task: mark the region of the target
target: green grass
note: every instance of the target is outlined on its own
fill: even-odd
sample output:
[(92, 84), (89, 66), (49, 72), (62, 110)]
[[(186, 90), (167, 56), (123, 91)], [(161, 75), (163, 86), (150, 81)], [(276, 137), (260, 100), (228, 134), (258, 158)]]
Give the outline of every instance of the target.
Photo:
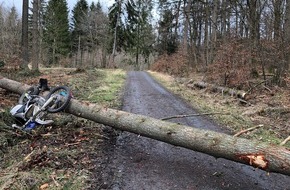
[(100, 104), (104, 106), (113, 107), (120, 107), (120, 102), (118, 99), (122, 90), (126, 77), (126, 72), (122, 70), (103, 70), (97, 69), (99, 70), (92, 70), (87, 72), (85, 79), (74, 79), (70, 82), (73, 84), (76, 84), (76, 86), (83, 86), (83, 89), (80, 90), (76, 88), (74, 90), (76, 93), (76, 98), (79, 99), (88, 101), (92, 103), (96, 103)]

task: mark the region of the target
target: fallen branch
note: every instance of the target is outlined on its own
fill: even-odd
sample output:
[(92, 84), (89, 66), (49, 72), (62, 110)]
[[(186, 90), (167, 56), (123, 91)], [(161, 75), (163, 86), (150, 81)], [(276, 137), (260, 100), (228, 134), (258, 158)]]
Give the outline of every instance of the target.
[(57, 188), (58, 187), (61, 185), (56, 181), (55, 177), (55, 174), (52, 174), (51, 177), (53, 181)]
[[(130, 132), (147, 137), (168, 143), (177, 146), (208, 154), (218, 158), (222, 158), (250, 165), (256, 168), (260, 168), (269, 172), (276, 172), (290, 176), (290, 150), (284, 147), (264, 143), (254, 140), (250, 140), (208, 130), (201, 129), (164, 121), (145, 116), (112, 109), (93, 104), (72, 99), (66, 111), (66, 112), (76, 116), (91, 120), (95, 122), (110, 126), (120, 130)], [(25, 90), (24, 85), (18, 82), (3, 78), (0, 77), (0, 88), (4, 88), (10, 91), (18, 93), (24, 92), (18, 89), (20, 88)]]
[(281, 146), (285, 145), (289, 140), (290, 142), (290, 136), (288, 136), (284, 141), (280, 143)]
[(212, 115), (220, 114), (224, 115), (228, 115), (230, 113), (225, 113), (217, 112), (215, 113), (208, 113), (194, 114), (180, 115), (176, 115), (163, 118), (160, 119), (163, 120), (167, 120), (176, 118), (180, 118), (191, 117), (197, 116)]
[(252, 131), (261, 127), (263, 127), (263, 125), (257, 125), (259, 126), (255, 126), (244, 130), (242, 130), (234, 135), (232, 136), (237, 137), (247, 132)]
[(10, 133), (17, 136), (22, 136), (17, 133), (13, 131), (11, 131), (11, 127), (6, 126), (8, 127), (6, 127), (7, 129), (0, 127), (0, 130), (7, 133)]
[(239, 102), (247, 105), (249, 105), (251, 104), (246, 101), (240, 98), (238, 98)]
[(67, 147), (77, 145), (78, 145), (82, 142), (76, 142), (74, 143), (68, 143), (63, 146)]
[(264, 80), (260, 82), (253, 87), (249, 89), (246, 93), (248, 94), (249, 93), (254, 89), (260, 85), (264, 83), (267, 84), (265, 83), (271, 79), (266, 79), (268, 80)]
[(279, 115), (286, 114), (290, 113), (290, 107), (266, 107), (268, 108), (264, 108), (258, 111), (258, 114), (261, 115)]

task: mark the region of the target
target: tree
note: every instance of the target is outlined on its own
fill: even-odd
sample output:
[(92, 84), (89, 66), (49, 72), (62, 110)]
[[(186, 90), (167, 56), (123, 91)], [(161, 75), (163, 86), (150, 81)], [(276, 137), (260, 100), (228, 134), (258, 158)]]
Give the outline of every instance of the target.
[(21, 43), (21, 21), (19, 20), (17, 12), (15, 7), (13, 6), (6, 14), (4, 8), (1, 12), (5, 13), (4, 14), (0, 16), (1, 18), (0, 24), (1, 26), (1, 46), (4, 48), (0, 48), (2, 50), (1, 52), (9, 57), (15, 56), (15, 55), (19, 56), (20, 55)]
[(158, 52), (161, 54), (166, 53), (170, 55), (171, 54), (176, 52), (178, 47), (178, 40), (177, 42), (178, 36), (173, 32), (175, 27), (175, 26), (173, 22), (174, 18), (174, 16), (171, 9), (166, 9), (164, 10), (163, 10), (161, 15), (161, 19), (158, 24), (159, 24), (158, 31), (158, 46), (157, 44)]
[(96, 66), (94, 59), (99, 53), (101, 58), (101, 59), (96, 62), (100, 62), (100, 66), (104, 68), (105, 66), (106, 68), (106, 59), (107, 51), (109, 44), (109, 27), (108, 18), (106, 14), (103, 11), (100, 3), (99, 2), (95, 5), (93, 2), (90, 6), (90, 8), (88, 14), (88, 21), (87, 25), (88, 37), (87, 35), (88, 41), (87, 40), (88, 47), (88, 51), (92, 54), (91, 59), (92, 66)]
[(285, 55), (285, 61), (281, 63), (280, 61), (280, 64), (278, 68), (278, 72), (279, 74), (278, 78), (279, 78), (278, 82), (281, 84), (285, 82), (284, 81), (280, 79), (285, 76), (289, 69), (290, 61), (289, 47), (290, 41), (290, 0), (286, 0), (286, 11), (285, 16), (284, 33), (285, 38), (284, 45), (283, 47), (286, 48), (283, 50)]
[(39, 30), (38, 32), (39, 26), (38, 27), (39, 21), (39, 7), (40, 1), (38, 0), (33, 0), (33, 11), (32, 28), (32, 70), (37, 71), (38, 71), (39, 64), (38, 66), (39, 60), (39, 49), (40, 45), (39, 40)]
[(29, 56), (28, 43), (28, 17), (29, 1), (27, 0), (23, 0), (22, 13), (22, 59), (23, 61), (21, 65), (21, 68), (26, 70), (27, 69), (28, 69)]
[(283, 13), (282, 6), (283, 0), (277, 0), (272, 2), (274, 2), (274, 27), (273, 25), (274, 31), (274, 39), (277, 40), (281, 37), (282, 18), (283, 14), (281, 13)]
[[(102, 107), (96, 104), (92, 104), (85, 102), (83, 103), (73, 98), (65, 112), (106, 125), (110, 126), (123, 131), (128, 131), (140, 135), (165, 142), (171, 144), (211, 155), (218, 158), (223, 158), (246, 164), (271, 172), (276, 172), (290, 176), (290, 150), (281, 146), (277, 146), (237, 137), (213, 131), (201, 129), (164, 121), (146, 116), (134, 114), (118, 110), (111, 109), (106, 107)], [(0, 76), (0, 87), (19, 94), (23, 93), (29, 86), (15, 81), (4, 78)]]
[(83, 52), (84, 51), (88, 48), (87, 39), (88, 41), (87, 35), (88, 37), (88, 13), (89, 9), (88, 4), (86, 0), (79, 0), (72, 10), (73, 16), (72, 18), (73, 22), (73, 29), (72, 33), (73, 49), (75, 51), (77, 51), (77, 55), (81, 56), (80, 57), (79, 62), (80, 62), (78, 66), (81, 66), (82, 64)]
[(122, 44), (124, 37), (124, 30), (122, 26), (122, 22), (121, 17), (123, 13), (122, 7), (123, 3), (123, 1), (121, 0), (116, 0), (114, 4), (110, 7), (109, 12), (109, 21), (111, 30), (110, 30), (112, 35), (113, 33), (112, 48), (111, 60), (109, 61), (113, 63), (109, 63), (114, 65), (114, 59), (116, 52), (118, 49), (120, 50), (123, 43)]
[(50, 64), (56, 64), (62, 56), (67, 56), (70, 51), (70, 34), (69, 30), (68, 11), (66, 0), (49, 0), (45, 13), (44, 18), (44, 38), (45, 46), (47, 50), (48, 62)]
[(152, 44), (154, 43), (152, 38), (153, 34), (152, 28), (150, 24), (151, 12), (153, 7), (151, 1), (143, 0), (139, 0), (135, 1), (131, 0), (126, 3), (127, 22), (126, 23), (126, 43), (124, 49), (132, 53), (135, 57), (135, 65), (140, 68), (139, 59), (140, 55), (144, 55), (142, 56), (145, 57), (145, 61), (147, 61), (149, 56), (152, 49)]

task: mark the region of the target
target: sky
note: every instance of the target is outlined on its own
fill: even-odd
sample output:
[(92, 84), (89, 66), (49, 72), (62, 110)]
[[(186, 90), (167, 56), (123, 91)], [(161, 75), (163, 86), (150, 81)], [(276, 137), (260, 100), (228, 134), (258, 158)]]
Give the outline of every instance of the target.
[[(22, 10), (22, 0), (0, 0), (0, 4), (4, 5), (4, 7), (11, 8), (14, 4), (19, 14), (21, 14)], [(112, 5), (114, 2), (114, 0), (88, 0), (87, 1), (90, 6), (92, 2), (98, 3), (96, 2), (100, 1), (100, 2), (102, 5), (104, 11), (106, 12), (108, 11), (108, 7)], [(78, 0), (67, 0), (68, 6), (68, 7), (71, 11), (75, 5), (76, 4)], [(32, 0), (28, 0), (31, 2), (32, 2)]]

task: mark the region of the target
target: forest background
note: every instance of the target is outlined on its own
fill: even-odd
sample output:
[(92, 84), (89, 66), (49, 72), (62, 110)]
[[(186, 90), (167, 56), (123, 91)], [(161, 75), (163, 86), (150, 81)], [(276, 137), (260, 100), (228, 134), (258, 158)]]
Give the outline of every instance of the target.
[(39, 67), (51, 67), (56, 66), (84, 68), (123, 68), (140, 70), (149, 68), (175, 75), (188, 76), (196, 72), (202, 72), (207, 79), (223, 85), (242, 89), (250, 86), (249, 80), (261, 77), (269, 85), (286, 86), (289, 76), (290, 6), (289, 0), (269, 0), (265, 1), (257, 0), (252, 1), (234, 0), (229, 1), (213, 0), (198, 1), (188, 0), (160, 0), (156, 1), (148, 0), (116, 0), (106, 13), (102, 7), (100, 2), (88, 4), (86, 0), (78, 0), (70, 13), (66, 0), (23, 0), (22, 16), (17, 12), (15, 6), (10, 8), (0, 5), (0, 67), (5, 67), (11, 70), (21, 68), (22, 72), (30, 70), (38, 72)]

